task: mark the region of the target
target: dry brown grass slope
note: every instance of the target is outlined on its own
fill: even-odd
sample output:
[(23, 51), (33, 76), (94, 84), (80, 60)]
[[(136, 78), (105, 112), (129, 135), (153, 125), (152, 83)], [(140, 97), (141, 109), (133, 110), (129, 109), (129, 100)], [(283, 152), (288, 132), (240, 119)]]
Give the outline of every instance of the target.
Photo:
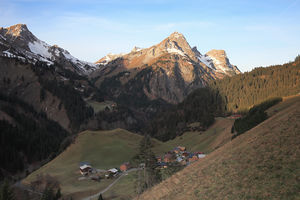
[[(183, 200), (206, 199), (300, 199), (300, 99), (275, 113), (272, 117), (249, 131), (233, 140), (210, 154), (205, 158), (191, 165), (155, 187), (141, 195), (138, 200), (146, 199), (157, 200), (162, 199)], [(285, 101), (281, 103), (287, 105)]]

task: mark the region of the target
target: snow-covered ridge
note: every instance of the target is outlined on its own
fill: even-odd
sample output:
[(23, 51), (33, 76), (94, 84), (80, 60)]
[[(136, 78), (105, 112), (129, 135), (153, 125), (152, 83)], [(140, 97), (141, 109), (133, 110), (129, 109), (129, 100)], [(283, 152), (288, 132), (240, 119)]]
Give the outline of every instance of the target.
[(43, 62), (52, 63), (63, 56), (67, 60), (75, 65), (83, 73), (87, 73), (97, 68), (96, 64), (83, 61), (80, 60), (71, 55), (69, 52), (57, 46), (51, 46), (44, 42), (40, 40), (36, 40), (38, 41), (30, 42), (29, 41), (28, 46), (31, 52), (37, 55), (39, 55), (39, 60)]
[(206, 55), (202, 56), (204, 55), (200, 55), (196, 57), (198, 58), (198, 60), (203, 63), (208, 67), (212, 69), (214, 69), (214, 65), (212, 59), (208, 56)]
[[(9, 45), (8, 49), (4, 50), (7, 52), (2, 52), (3, 55), (8, 55), (8, 52), (14, 54), (19, 54), (23, 55), (27, 58), (29, 62), (34, 63), (37, 61), (45, 62), (48, 65), (53, 65), (54, 62), (61, 63), (66, 66), (67, 64), (69, 69), (73, 70), (81, 74), (87, 74), (93, 71), (99, 67), (99, 65), (93, 63), (82, 61), (78, 59), (73, 56), (67, 51), (61, 48), (56, 45), (52, 46), (41, 40), (37, 38), (30, 32), (25, 24), (19, 24), (6, 28), (0, 28), (0, 39), (3, 39)], [(14, 50), (11, 50), (10, 46), (13, 47)]]

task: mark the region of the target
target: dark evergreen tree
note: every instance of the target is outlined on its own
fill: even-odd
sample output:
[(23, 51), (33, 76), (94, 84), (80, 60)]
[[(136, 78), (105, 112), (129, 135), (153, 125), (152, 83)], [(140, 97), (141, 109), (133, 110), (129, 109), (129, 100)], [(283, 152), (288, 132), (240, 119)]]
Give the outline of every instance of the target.
[(41, 88), (40, 91), (40, 102), (44, 101), (46, 97), (46, 92), (44, 88)]
[(12, 190), (8, 182), (8, 181), (5, 180), (2, 184), (0, 190), (0, 200), (14, 200), (15, 198)]
[(62, 194), (61, 196), (61, 189), (59, 187), (56, 193), (55, 198), (57, 200), (60, 198), (61, 198)]
[(103, 200), (102, 194), (100, 194), (98, 198), (98, 200)]
[(136, 185), (136, 191), (139, 195), (140, 194), (148, 188), (150, 188), (161, 181), (161, 178), (159, 170), (157, 168), (156, 159), (155, 154), (151, 151), (152, 146), (151, 139), (150, 141), (150, 136), (146, 135), (145, 135), (143, 139), (141, 140), (139, 149), (139, 153), (137, 156), (139, 163), (140, 163), (144, 164), (144, 168), (143, 171), (139, 171), (138, 177)]

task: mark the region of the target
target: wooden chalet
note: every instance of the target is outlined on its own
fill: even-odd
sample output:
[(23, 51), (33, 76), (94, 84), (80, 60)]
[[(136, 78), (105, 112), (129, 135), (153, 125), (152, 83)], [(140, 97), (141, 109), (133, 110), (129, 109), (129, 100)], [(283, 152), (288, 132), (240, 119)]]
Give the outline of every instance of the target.
[(80, 163), (80, 168), (79, 166), (80, 172), (81, 174), (85, 176), (86, 175), (87, 175), (92, 172), (93, 168), (92, 167), (89, 163), (85, 162), (81, 162), (83, 163)]

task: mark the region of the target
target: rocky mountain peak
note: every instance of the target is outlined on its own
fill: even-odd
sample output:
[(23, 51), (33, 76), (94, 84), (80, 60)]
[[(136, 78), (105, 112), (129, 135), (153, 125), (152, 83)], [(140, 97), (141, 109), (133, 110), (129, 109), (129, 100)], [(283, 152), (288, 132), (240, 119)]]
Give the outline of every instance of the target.
[(216, 57), (221, 58), (226, 58), (227, 56), (225, 50), (219, 50), (213, 49), (206, 53), (207, 55)]
[(174, 32), (168, 37), (160, 43), (157, 46), (157, 48), (167, 52), (168, 53), (173, 54), (177, 54), (183, 56), (188, 56), (192, 59), (195, 59), (195, 56), (189, 44), (183, 34), (182, 34), (178, 32)]
[(182, 39), (186, 40), (183, 34), (178, 32), (173, 32), (169, 37), (169, 38), (174, 40), (181, 39)]
[[(187, 94), (197, 88), (204, 87), (209, 81), (227, 76), (232, 76), (239, 73), (238, 69), (231, 65), (224, 50), (213, 50), (204, 55), (199, 52), (196, 47), (191, 47), (182, 33), (174, 32), (159, 43), (148, 48), (139, 49), (135, 47), (131, 52), (123, 55), (108, 55), (99, 60), (97, 63), (101, 64), (101, 68), (90, 75), (94, 78), (98, 77), (99, 88), (104, 79), (115, 76), (125, 84), (141, 84), (145, 84), (140, 92), (145, 94), (150, 99), (162, 99), (170, 103), (176, 103), (180, 102), (185, 98)], [(143, 75), (142, 81), (136, 83), (137, 78), (136, 74), (141, 72)], [(118, 96), (120, 91), (112, 94)], [(134, 88), (132, 85), (128, 88)], [(138, 91), (131, 91), (135, 93)], [(117, 60), (117, 58), (122, 58)]]
[(231, 63), (230, 63), (226, 53), (225, 50), (218, 50), (214, 49), (206, 53), (206, 56), (210, 57), (213, 62), (213, 63), (219, 73), (220, 72), (226, 73), (229, 71), (233, 71), (236, 73), (234, 74), (239, 74), (240, 72), (237, 68), (236, 66), (231, 65)]
[(21, 33), (28, 32), (29, 32), (29, 31), (26, 24), (18, 24), (11, 26), (5, 29), (7, 29), (7, 34), (13, 35), (13, 36), (17, 37), (21, 35)]
[(24, 41), (28, 41), (32, 42), (38, 39), (29, 31), (26, 24), (17, 24), (6, 28), (2, 28), (0, 29), (0, 33), (9, 39), (15, 39)]

